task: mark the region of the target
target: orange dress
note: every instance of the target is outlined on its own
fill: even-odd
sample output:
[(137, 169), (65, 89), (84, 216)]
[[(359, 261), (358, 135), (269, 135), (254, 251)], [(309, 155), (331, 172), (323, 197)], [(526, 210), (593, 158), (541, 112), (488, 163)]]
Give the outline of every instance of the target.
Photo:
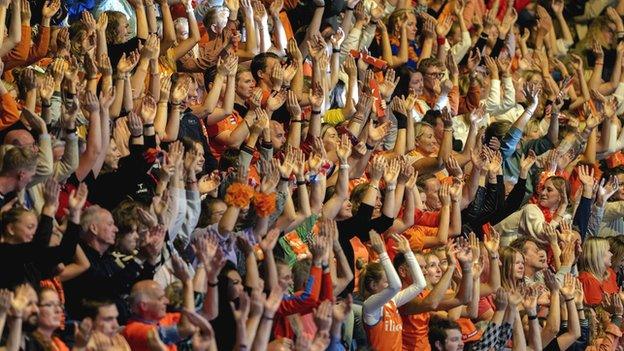
[(384, 305), (383, 310), (382, 317), (378, 323), (372, 326), (365, 325), (365, 329), (371, 348), (380, 351), (396, 351), (402, 349), (402, 321), (397, 307), (394, 301), (391, 300)]

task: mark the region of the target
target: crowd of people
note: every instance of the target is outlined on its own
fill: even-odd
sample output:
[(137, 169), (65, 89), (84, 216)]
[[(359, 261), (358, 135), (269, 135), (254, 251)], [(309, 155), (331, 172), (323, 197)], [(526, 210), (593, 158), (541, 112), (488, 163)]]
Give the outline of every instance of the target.
[(624, 345), (624, 115), (624, 0), (0, 0), (0, 348), (13, 351), (332, 350), (426, 351), (493, 350), (621, 350)]

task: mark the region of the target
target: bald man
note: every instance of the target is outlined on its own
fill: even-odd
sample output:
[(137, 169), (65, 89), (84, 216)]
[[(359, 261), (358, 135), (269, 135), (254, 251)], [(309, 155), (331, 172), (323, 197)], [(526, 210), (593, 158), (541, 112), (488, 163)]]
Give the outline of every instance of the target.
[[(130, 296), (130, 300), (133, 316), (122, 333), (133, 351), (149, 351), (148, 342), (148, 335), (151, 330), (155, 328), (160, 338), (170, 351), (177, 350), (175, 344), (191, 337), (195, 331), (194, 326), (184, 317), (179, 313), (167, 313), (166, 310), (169, 301), (166, 296), (164, 288), (153, 280), (144, 280), (136, 283), (133, 287)], [(188, 308), (189, 304), (193, 309), (192, 292), (187, 295), (187, 290), (192, 288), (192, 283), (190, 279), (182, 285), (184, 285), (184, 306)]]

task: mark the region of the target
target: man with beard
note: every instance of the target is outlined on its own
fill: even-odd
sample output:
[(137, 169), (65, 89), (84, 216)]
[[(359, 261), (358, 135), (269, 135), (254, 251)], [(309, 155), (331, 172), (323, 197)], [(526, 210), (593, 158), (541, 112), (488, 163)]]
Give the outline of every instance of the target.
[[(17, 323), (21, 323), (21, 333), (19, 350), (29, 350), (29, 345), (33, 344), (31, 333), (35, 331), (37, 327), (39, 310), (38, 305), (38, 296), (33, 287), (29, 284), (23, 284), (16, 289), (12, 300), (19, 303), (12, 303), (11, 299), (2, 300), (7, 302), (6, 308), (3, 312), (8, 320), (7, 324), (9, 332), (4, 332), (2, 339), (2, 345), (7, 345), (7, 340), (10, 339), (10, 331), (14, 329)], [(23, 306), (20, 311), (13, 308), (7, 316), (8, 310), (11, 305), (16, 306)], [(3, 314), (0, 311), (0, 316)]]

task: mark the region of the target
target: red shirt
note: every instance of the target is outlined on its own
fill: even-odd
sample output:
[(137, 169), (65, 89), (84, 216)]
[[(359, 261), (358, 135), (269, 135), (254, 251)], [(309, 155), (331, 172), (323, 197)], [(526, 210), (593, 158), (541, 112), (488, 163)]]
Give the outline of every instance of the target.
[[(133, 351), (150, 351), (148, 344), (148, 333), (153, 329), (159, 326), (168, 327), (173, 326), (179, 323), (181, 317), (180, 313), (168, 313), (156, 324), (152, 324), (144, 321), (133, 319), (127, 324), (122, 333), (123, 337), (125, 338)], [(178, 350), (175, 344), (172, 344), (167, 346), (167, 350), (172, 351)]]
[(607, 268), (608, 276), (604, 281), (600, 281), (591, 273), (584, 271), (579, 273), (579, 280), (581, 281), (584, 291), (584, 303), (591, 306), (595, 306), (600, 304), (603, 298), (604, 294), (613, 294), (619, 292), (619, 288), (616, 281), (616, 274), (611, 268)]

